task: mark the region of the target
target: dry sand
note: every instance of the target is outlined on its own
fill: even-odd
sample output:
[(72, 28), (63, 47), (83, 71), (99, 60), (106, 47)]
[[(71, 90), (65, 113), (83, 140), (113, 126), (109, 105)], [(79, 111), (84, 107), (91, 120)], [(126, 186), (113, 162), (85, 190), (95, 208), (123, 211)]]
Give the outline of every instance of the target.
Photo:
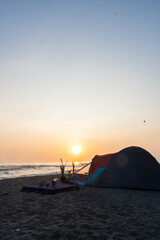
[(160, 240), (160, 192), (130, 190), (122, 189), (110, 189), (90, 188), (86, 187), (78, 191), (60, 193), (56, 195), (43, 195), (36, 193), (19, 192), (25, 184), (37, 183), (42, 180), (46, 181), (51, 178), (49, 175), (44, 177), (22, 178), (23, 179), (6, 180), (0, 181), (0, 239), (5, 240), (12, 240), (16, 239), (21, 240), (42, 240), (63, 239), (76, 240), (93, 239), (97, 240), (102, 239), (115, 240), (124, 239), (131, 239)]

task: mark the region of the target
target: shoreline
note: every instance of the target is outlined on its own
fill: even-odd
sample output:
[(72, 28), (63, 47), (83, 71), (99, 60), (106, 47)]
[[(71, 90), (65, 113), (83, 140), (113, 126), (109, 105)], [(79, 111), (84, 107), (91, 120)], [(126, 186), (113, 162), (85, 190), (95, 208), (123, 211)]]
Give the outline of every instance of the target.
[(85, 187), (78, 191), (57, 193), (56, 195), (42, 195), (38, 193), (33, 193), (21, 192), (21, 190), (24, 185), (37, 184), (41, 181), (47, 182), (58, 175), (47, 175), (43, 176), (38, 176), (0, 180), (0, 204), (1, 208), (0, 215), (0, 239), (7, 240), (13, 239), (34, 240), (71, 239), (76, 239), (80, 240), (89, 239), (97, 240), (104, 239), (116, 240), (133, 239), (147, 239), (158, 240), (160, 235), (160, 217), (159, 212), (160, 192), (123, 189), (93, 188)]

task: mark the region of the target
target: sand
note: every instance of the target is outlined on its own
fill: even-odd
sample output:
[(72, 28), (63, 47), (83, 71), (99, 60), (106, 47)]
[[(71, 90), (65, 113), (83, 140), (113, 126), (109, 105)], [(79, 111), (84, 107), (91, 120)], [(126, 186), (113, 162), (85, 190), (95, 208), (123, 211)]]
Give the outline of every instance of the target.
[(124, 239), (131, 239), (160, 240), (160, 192), (150, 191), (144, 191), (121, 189), (105, 189), (85, 187), (78, 191), (59, 193), (56, 195), (43, 195), (36, 193), (29, 193), (20, 191), (25, 184), (32, 184), (43, 180), (47, 181), (52, 176), (45, 176), (43, 177), (35, 177), (0, 181), (0, 239), (5, 240), (12, 240), (16, 239), (21, 240), (41, 240), (63, 239), (76, 240), (93, 239), (97, 240), (102, 239), (115, 240)]

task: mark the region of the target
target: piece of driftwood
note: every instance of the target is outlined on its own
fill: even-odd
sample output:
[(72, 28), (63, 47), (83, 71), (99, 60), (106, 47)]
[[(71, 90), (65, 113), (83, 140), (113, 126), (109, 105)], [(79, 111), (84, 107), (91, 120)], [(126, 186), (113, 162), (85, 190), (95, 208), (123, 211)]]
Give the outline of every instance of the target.
[(78, 190), (80, 189), (78, 185), (76, 184), (69, 184), (59, 183), (54, 186), (42, 185), (38, 185), (24, 186), (21, 191), (32, 192), (34, 192), (44, 194), (56, 194), (61, 192), (70, 191)]

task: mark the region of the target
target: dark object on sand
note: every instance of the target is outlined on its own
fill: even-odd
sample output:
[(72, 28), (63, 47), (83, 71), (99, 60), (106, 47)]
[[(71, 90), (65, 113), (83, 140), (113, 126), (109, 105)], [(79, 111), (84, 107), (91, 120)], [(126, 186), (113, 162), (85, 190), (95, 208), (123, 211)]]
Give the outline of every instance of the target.
[(1, 193), (0, 196), (0, 197), (3, 196), (9, 195), (9, 193), (7, 192), (3, 192), (5, 193)]
[(62, 158), (60, 159), (61, 163), (60, 168), (61, 172), (61, 176), (60, 179), (61, 183), (66, 183), (66, 177), (64, 173), (67, 161), (66, 162), (64, 166)]
[(61, 176), (60, 179), (61, 183), (66, 183), (66, 177), (65, 176)]
[(56, 194), (61, 192), (70, 191), (78, 190), (80, 189), (78, 185), (76, 184), (69, 184), (59, 183), (54, 186), (50, 185), (48, 187), (48, 183), (47, 185), (38, 185), (24, 186), (21, 191), (32, 192), (34, 192), (44, 194), (53, 194), (51, 195)]

